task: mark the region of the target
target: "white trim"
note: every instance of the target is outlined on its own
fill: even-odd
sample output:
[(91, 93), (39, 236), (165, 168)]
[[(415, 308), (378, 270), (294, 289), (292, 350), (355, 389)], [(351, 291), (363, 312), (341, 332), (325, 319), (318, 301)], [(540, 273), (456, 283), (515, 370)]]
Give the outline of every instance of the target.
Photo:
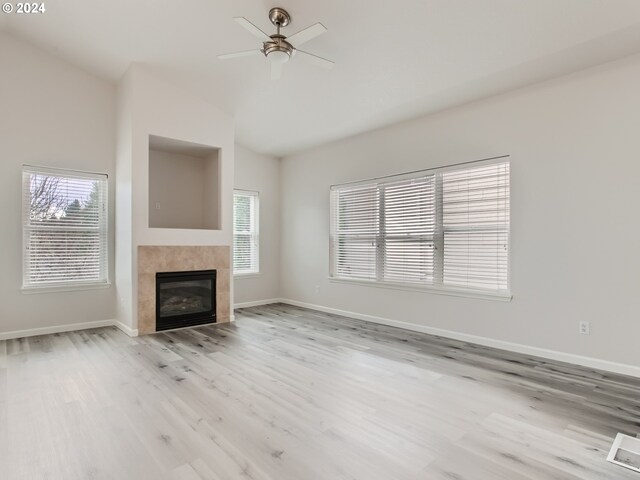
[(272, 298), (274, 299), (269, 299), (261, 300), (246, 302), (238, 303), (234, 304), (233, 309), (239, 308), (245, 308), (264, 305), (283, 302), (282, 301), (282, 299), (276, 298)]
[(138, 329), (133, 329), (121, 322), (115, 319), (113, 325), (115, 326), (126, 334), (131, 337), (135, 337), (139, 336)]
[(457, 289), (445, 287), (415, 285), (394, 283), (341, 278), (337, 277), (328, 277), (328, 280), (333, 283), (339, 283), (357, 285), (369, 287), (418, 292), (443, 295), (489, 300), (504, 302), (510, 302), (514, 297), (509, 293), (497, 293), (477, 291), (469, 289)]
[(235, 273), (233, 274), (234, 280), (237, 280), (245, 278), (251, 278), (263, 276), (261, 272), (253, 272), (251, 273)]
[(473, 335), (406, 322), (353, 312), (287, 299), (279, 299), (279, 302), (310, 309), (353, 318), (370, 322), (404, 329), (457, 340), (509, 351), (526, 355), (530, 355), (586, 367), (640, 378), (640, 366), (620, 363), (547, 349)]
[(23, 286), (21, 289), (21, 293), (28, 295), (34, 294), (47, 293), (66, 292), (101, 289), (106, 289), (111, 287), (111, 282), (101, 282), (99, 283), (90, 283), (68, 284), (58, 286), (54, 286), (50, 284), (43, 286)]
[(453, 164), (438, 166), (396, 174), (387, 175), (330, 185), (330, 189), (346, 186), (374, 183), (391, 179), (396, 180), (400, 180), (405, 178), (410, 179), (423, 174), (428, 174), (429, 172), (457, 170), (465, 167), (472, 168), (478, 165), (488, 165), (496, 163), (500, 163), (510, 158), (510, 154), (503, 155), (480, 159), (460, 162)]
[(5, 332), (0, 332), (0, 340), (6, 340), (43, 335), (68, 332), (112, 326), (116, 327), (128, 335), (132, 337), (138, 336), (138, 329), (132, 329), (115, 319), (102, 320), (62, 325), (21, 330)]
[(96, 328), (111, 326), (114, 326), (116, 321), (112, 319), (104, 320), (53, 326), (6, 332), (0, 332), (0, 340), (5, 340), (51, 334)]
[(63, 172), (69, 176), (80, 178), (100, 179), (109, 178), (109, 174), (105, 173), (94, 172), (79, 170), (56, 167), (50, 167), (38, 165), (26, 164), (22, 164), (23, 170), (26, 170), (32, 173), (49, 173), (55, 175)]

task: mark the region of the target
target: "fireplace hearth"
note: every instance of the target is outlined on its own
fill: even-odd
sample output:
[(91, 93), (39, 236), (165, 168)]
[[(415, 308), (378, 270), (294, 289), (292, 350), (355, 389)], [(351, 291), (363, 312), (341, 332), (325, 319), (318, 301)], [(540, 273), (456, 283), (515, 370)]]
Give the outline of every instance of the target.
[(156, 331), (172, 329), (205, 324), (216, 322), (216, 270), (199, 270), (201, 271), (171, 272), (156, 272)]

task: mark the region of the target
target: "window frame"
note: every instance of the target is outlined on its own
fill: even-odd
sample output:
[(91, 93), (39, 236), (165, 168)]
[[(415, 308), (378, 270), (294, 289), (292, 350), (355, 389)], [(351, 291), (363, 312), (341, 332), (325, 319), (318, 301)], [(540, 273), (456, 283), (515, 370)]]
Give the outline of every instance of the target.
[[(361, 285), (380, 288), (434, 293), (438, 294), (501, 301), (511, 301), (513, 297), (512, 292), (511, 257), (512, 246), (511, 241), (511, 159), (510, 155), (505, 155), (481, 160), (421, 170), (400, 174), (341, 184), (332, 185), (330, 189), (329, 240), (329, 281), (337, 283)], [(335, 212), (333, 191), (342, 187), (352, 187), (372, 185), (377, 184), (381, 191), (385, 189), (385, 184), (404, 179), (408, 180), (421, 178), (430, 175), (434, 175), (436, 184), (435, 215), (435, 227), (432, 237), (433, 245), (438, 253), (434, 253), (433, 260), (433, 284), (428, 284), (393, 282), (381, 280), (384, 274), (380, 251), (376, 256), (376, 279), (340, 277), (336, 275), (335, 229), (336, 221), (334, 217)], [(460, 287), (453, 286), (443, 283), (444, 269), (444, 243), (445, 233), (452, 229), (443, 225), (443, 196), (442, 173), (502, 163), (507, 163), (509, 167), (507, 215), (508, 223), (506, 230), (507, 246), (506, 259), (507, 291), (494, 291), (480, 288)], [(380, 249), (385, 238), (376, 242), (376, 248)]]
[[(21, 169), (22, 183), (21, 193), (22, 209), (22, 282), (21, 291), (26, 294), (45, 293), (63, 291), (74, 291), (109, 288), (111, 284), (109, 262), (110, 258), (109, 197), (109, 189), (108, 174), (61, 168), (39, 166), (23, 164)], [(37, 282), (30, 281), (29, 240), (31, 232), (38, 231), (46, 231), (46, 227), (38, 227), (31, 225), (30, 220), (31, 205), (30, 178), (31, 174), (56, 177), (64, 179), (77, 178), (98, 181), (100, 186), (102, 201), (98, 211), (99, 217), (97, 229), (90, 229), (98, 232), (100, 240), (100, 248), (98, 261), (100, 266), (99, 280), (72, 280)], [(78, 231), (79, 227), (57, 226), (57, 230)]]
[[(233, 207), (234, 205), (232, 226), (233, 230), (232, 234), (233, 238), (232, 253), (232, 268), (234, 277), (245, 278), (261, 275), (260, 264), (260, 192), (258, 191), (241, 189), (234, 189), (233, 194)], [(236, 236), (235, 203), (236, 194), (252, 197), (254, 204), (253, 213), (255, 217), (254, 222), (255, 232), (243, 233), (243, 235), (250, 235), (253, 239), (253, 246), (255, 254), (255, 269), (250, 270), (236, 271), (235, 263), (233, 259), (235, 255)]]

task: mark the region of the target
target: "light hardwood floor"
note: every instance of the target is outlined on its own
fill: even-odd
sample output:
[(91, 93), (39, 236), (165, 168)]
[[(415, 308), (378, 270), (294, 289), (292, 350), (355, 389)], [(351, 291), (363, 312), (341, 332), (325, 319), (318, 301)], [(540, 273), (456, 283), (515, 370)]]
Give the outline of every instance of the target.
[(236, 311), (236, 324), (195, 328), (129, 339), (114, 327), (0, 342), (0, 479), (48, 479), (303, 480), (326, 479), (407, 480), (640, 479), (639, 475), (604, 461), (616, 431), (634, 435), (640, 432), (640, 380), (634, 379), (288, 306), (279, 304)]

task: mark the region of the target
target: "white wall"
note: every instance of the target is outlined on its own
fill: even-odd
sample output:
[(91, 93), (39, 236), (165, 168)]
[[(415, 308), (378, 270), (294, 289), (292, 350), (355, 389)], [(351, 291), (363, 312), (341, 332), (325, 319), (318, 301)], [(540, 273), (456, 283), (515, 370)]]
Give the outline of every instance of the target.
[[(436, 328), (636, 366), (640, 365), (640, 225), (638, 210), (640, 203), (640, 57), (636, 56), (556, 80), (352, 138), (282, 160), (282, 245), (281, 296), (287, 299)], [(512, 155), (512, 301), (508, 303), (329, 282), (329, 186), (333, 184), (507, 154)], [(578, 335), (578, 321), (591, 321), (592, 335)]]
[(258, 191), (260, 198), (259, 226), (260, 242), (260, 273), (256, 275), (234, 277), (234, 304), (279, 298), (280, 234), (280, 163), (277, 158), (257, 154), (236, 144), (235, 151), (235, 189)]
[(220, 172), (219, 152), (216, 151), (207, 155), (203, 158), (204, 168), (202, 181), (203, 187), (203, 200), (204, 204), (203, 211), (203, 227), (209, 229), (220, 229), (221, 225), (219, 220), (220, 214), (219, 210), (221, 197), (221, 188), (219, 176)]
[(132, 179), (133, 107), (133, 77), (132, 72), (128, 71), (118, 84), (117, 94), (116, 166), (116, 248), (115, 268), (116, 304), (117, 320), (126, 327), (132, 328), (134, 303), (133, 290), (134, 286), (133, 259), (133, 207), (132, 202), (133, 192)]
[[(186, 90), (162, 80), (141, 66), (135, 65), (130, 69), (133, 76), (133, 162), (133, 223), (135, 230), (134, 238), (138, 245), (232, 245), (232, 198), (234, 167), (234, 127), (232, 118), (213, 105)], [(149, 227), (148, 214), (149, 189), (148, 174), (149, 134), (210, 147), (219, 148), (220, 202), (220, 230), (161, 229)]]
[(6, 34), (0, 33), (0, 202), (3, 206), (4, 225), (0, 237), (0, 333), (110, 319), (115, 318), (115, 288), (58, 293), (43, 293), (26, 295), (21, 293), (22, 271), (21, 175), (22, 163), (98, 172), (109, 174), (110, 224), (109, 253), (110, 276), (113, 281), (114, 235), (115, 103), (115, 87)]

